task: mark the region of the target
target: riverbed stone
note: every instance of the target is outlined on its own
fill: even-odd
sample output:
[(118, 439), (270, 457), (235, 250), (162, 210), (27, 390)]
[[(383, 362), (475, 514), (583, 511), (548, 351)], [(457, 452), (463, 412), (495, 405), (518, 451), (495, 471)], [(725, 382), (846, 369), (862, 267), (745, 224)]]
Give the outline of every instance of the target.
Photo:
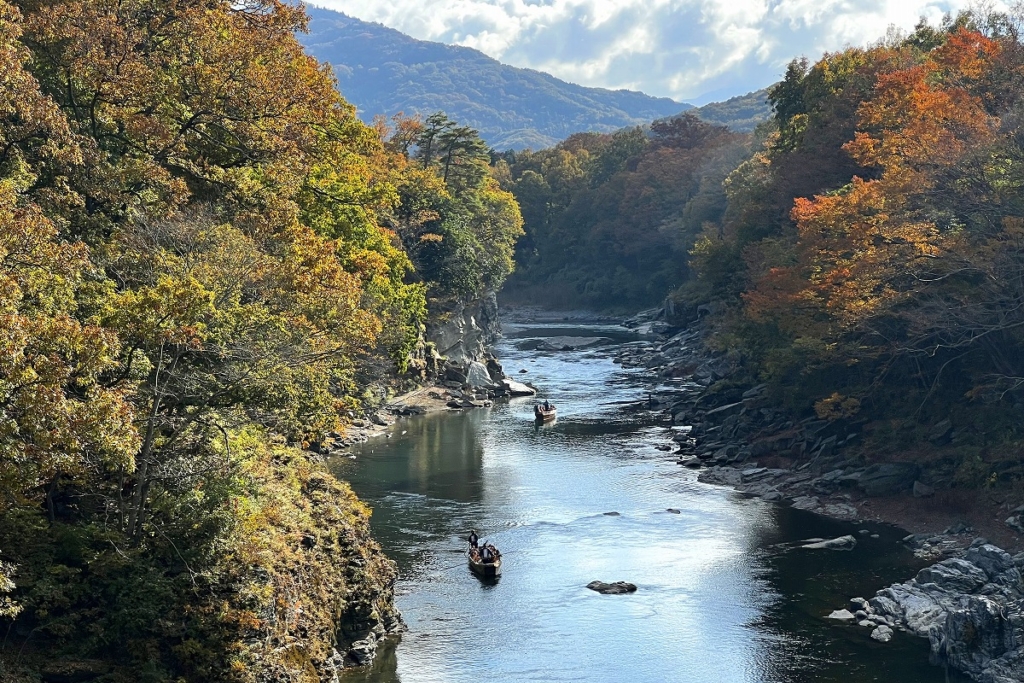
[(607, 595), (626, 594), (637, 591), (637, 586), (631, 583), (620, 581), (609, 583), (595, 580), (588, 584), (587, 588), (596, 592)]
[(838, 538), (826, 540), (818, 542), (810, 543), (799, 546), (801, 549), (844, 550), (852, 550), (857, 544), (857, 540), (851, 535), (847, 535)]
[(560, 336), (548, 338), (540, 343), (537, 348), (543, 350), (568, 351), (586, 348), (611, 341), (606, 337)]
[(882, 624), (884, 625), (879, 625), (871, 632), (871, 638), (877, 641), (885, 643), (890, 641), (893, 636), (893, 631), (889, 626)]
[(811, 510), (817, 508), (819, 505), (819, 500), (817, 497), (809, 496), (800, 496), (792, 499), (792, 507), (805, 510)]
[(855, 620), (855, 615), (848, 610), (843, 609), (841, 610), (836, 610), (829, 614), (827, 618), (839, 621), (847, 622)]
[(529, 386), (523, 383), (508, 379), (506, 379), (502, 382), (508, 392), (511, 397), (531, 396), (536, 395), (536, 390)]
[(994, 545), (986, 543), (975, 543), (969, 548), (964, 558), (967, 561), (980, 567), (991, 579), (1014, 566), (1013, 559), (1010, 554)]
[(870, 611), (869, 604), (867, 600), (861, 597), (850, 598), (850, 605), (856, 610), (866, 611), (864, 612)]

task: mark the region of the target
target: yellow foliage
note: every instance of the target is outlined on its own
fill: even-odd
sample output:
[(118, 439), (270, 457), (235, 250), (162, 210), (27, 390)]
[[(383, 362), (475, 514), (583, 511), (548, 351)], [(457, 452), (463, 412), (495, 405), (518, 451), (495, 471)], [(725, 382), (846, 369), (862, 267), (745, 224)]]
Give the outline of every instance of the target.
[(826, 398), (817, 401), (814, 406), (815, 412), (819, 419), (834, 421), (840, 419), (847, 419), (856, 415), (860, 410), (861, 404), (858, 399), (851, 397), (845, 397), (837, 392)]

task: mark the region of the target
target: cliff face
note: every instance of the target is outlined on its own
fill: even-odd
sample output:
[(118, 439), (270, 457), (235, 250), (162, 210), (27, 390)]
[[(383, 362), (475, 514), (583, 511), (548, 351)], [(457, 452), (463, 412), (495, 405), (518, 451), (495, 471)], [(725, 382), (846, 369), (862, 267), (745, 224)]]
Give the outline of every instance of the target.
[[(162, 537), (108, 551), (115, 537), (97, 525), (49, 523), (42, 514), (0, 517), (0, 547), (16, 551), (17, 587), (12, 595), (24, 608), (9, 631), (8, 644), (0, 649), (0, 680), (16, 683), (104, 678), (115, 683), (141, 680), (144, 672), (155, 680), (207, 681), (214, 683), (332, 683), (344, 669), (369, 663), (382, 640), (403, 627), (392, 598), (397, 569), (369, 534), (370, 509), (308, 453), (292, 448), (237, 440), (230, 481), (221, 482), (225, 496), (189, 527), (192, 535), (162, 547)], [(78, 556), (71, 557), (66, 549), (73, 540)], [(212, 486), (203, 492), (212, 497), (220, 492)], [(169, 535), (178, 527), (167, 525)]]
[(486, 356), (486, 347), (496, 339), (500, 331), (496, 297), (492, 291), (478, 299), (462, 305), (428, 323), (425, 335), (426, 341), (434, 345), (438, 354), (452, 361), (463, 364), (473, 361), (482, 361)]

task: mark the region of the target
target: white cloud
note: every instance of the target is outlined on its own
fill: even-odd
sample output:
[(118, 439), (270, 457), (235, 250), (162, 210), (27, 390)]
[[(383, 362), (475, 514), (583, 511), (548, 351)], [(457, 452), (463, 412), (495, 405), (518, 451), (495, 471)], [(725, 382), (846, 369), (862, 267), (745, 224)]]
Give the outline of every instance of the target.
[(815, 59), (825, 52), (871, 43), (883, 37), (890, 24), (909, 31), (922, 15), (935, 22), (946, 12), (956, 12), (968, 6), (970, 0), (312, 0), (313, 4), (338, 10), (364, 20), (380, 22), (418, 38), (473, 47), (507, 63), (546, 71), (558, 77), (585, 85), (642, 90), (650, 94), (690, 101), (706, 94), (715, 99), (760, 88), (778, 79), (791, 59), (802, 55)]

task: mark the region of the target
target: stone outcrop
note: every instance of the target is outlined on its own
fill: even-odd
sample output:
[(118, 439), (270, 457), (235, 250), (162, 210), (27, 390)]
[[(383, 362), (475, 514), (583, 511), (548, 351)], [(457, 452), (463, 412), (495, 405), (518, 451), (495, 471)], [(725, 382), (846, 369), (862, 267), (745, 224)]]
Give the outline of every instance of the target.
[(872, 638), (886, 643), (888, 639), (875, 635), (882, 626), (897, 628), (928, 639), (935, 658), (983, 683), (1014, 683), (1024, 680), (1024, 580), (1021, 573), (1024, 568), (1024, 553), (1011, 557), (1009, 553), (978, 538), (961, 558), (950, 558), (923, 569), (910, 581), (885, 588), (868, 601), (856, 597), (850, 602), (865, 618), (859, 623), (873, 627)]
[(479, 299), (460, 306), (426, 325), (425, 340), (434, 347), (440, 356), (459, 363), (484, 360), (487, 355), (487, 346), (497, 339), (500, 328), (496, 298), (494, 293), (488, 293)]

